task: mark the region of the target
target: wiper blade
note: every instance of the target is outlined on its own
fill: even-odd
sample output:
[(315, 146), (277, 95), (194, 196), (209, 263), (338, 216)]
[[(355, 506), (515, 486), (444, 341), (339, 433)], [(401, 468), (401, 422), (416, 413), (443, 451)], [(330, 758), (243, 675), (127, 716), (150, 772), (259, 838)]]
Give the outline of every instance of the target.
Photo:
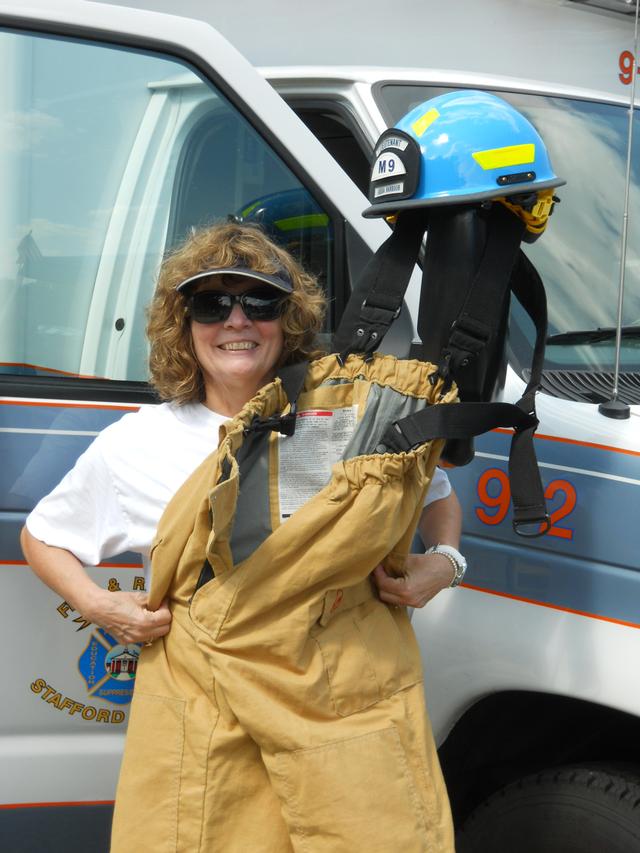
[[(593, 343), (615, 339), (617, 330), (614, 326), (610, 328), (601, 328), (589, 330), (579, 330), (556, 334), (547, 337), (546, 343), (553, 345), (575, 345)], [(636, 338), (640, 338), (640, 326), (636, 325), (630, 326), (623, 326), (621, 330), (621, 337), (631, 339)]]

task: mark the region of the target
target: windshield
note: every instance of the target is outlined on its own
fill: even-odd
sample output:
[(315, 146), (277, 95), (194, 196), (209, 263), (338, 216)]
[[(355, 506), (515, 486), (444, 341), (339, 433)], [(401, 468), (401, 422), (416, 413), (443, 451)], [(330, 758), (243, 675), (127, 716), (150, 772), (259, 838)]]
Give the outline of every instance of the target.
[[(629, 112), (625, 106), (538, 95), (496, 92), (531, 120), (545, 141), (556, 173), (568, 182), (556, 192), (562, 202), (556, 206), (546, 233), (533, 245), (525, 247), (525, 252), (536, 266), (546, 286), (549, 311), (549, 335), (616, 326)], [(640, 166), (640, 130), (635, 129), (631, 180), (623, 326), (637, 326), (640, 322), (640, 230), (637, 226), (640, 212), (639, 174)], [(615, 338), (573, 344), (547, 345), (545, 369), (612, 371), (615, 359)], [(424, 85), (386, 84), (378, 88), (377, 97), (384, 116), (392, 125), (421, 102), (450, 90)], [(512, 310), (510, 344), (518, 361), (528, 365), (534, 329), (517, 303)], [(621, 366), (622, 371), (640, 370), (640, 340), (633, 335), (622, 339)]]

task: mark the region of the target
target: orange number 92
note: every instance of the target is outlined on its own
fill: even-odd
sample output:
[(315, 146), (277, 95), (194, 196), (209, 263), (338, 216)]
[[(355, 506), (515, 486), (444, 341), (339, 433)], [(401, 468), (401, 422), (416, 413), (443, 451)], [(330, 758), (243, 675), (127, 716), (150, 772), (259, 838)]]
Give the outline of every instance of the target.
[[(490, 468), (483, 472), (478, 480), (477, 489), (478, 496), (483, 506), (476, 507), (475, 511), (478, 518), (483, 524), (496, 525), (502, 522), (505, 518), (509, 509), (511, 498), (509, 479), (505, 472), (496, 468)], [(554, 536), (569, 540), (573, 538), (573, 528), (559, 525), (558, 522), (568, 517), (573, 511), (577, 503), (577, 495), (575, 487), (565, 479), (557, 479), (552, 481), (547, 485), (544, 495), (547, 500), (553, 500), (557, 493), (561, 493), (564, 497), (562, 504), (551, 513), (550, 521), (551, 525), (546, 535)], [(493, 484), (490, 488), (490, 483), (497, 483), (497, 487)]]

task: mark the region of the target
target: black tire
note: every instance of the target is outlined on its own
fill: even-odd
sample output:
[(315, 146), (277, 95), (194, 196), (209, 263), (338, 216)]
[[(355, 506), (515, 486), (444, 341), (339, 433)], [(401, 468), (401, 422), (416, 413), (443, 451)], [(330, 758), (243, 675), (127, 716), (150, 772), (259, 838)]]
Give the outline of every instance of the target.
[(513, 783), (494, 794), (472, 812), (458, 833), (456, 849), (459, 853), (640, 853), (640, 776), (627, 771), (609, 768), (565, 767), (541, 772)]

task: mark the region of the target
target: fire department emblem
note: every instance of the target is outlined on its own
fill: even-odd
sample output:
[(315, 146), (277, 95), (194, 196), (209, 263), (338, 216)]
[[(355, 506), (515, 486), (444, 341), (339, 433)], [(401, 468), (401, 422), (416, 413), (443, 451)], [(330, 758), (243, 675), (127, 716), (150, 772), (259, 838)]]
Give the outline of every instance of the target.
[(137, 644), (122, 646), (103, 629), (97, 629), (91, 637), (78, 662), (79, 670), (86, 684), (89, 695), (118, 704), (129, 704), (132, 696), (140, 649)]

